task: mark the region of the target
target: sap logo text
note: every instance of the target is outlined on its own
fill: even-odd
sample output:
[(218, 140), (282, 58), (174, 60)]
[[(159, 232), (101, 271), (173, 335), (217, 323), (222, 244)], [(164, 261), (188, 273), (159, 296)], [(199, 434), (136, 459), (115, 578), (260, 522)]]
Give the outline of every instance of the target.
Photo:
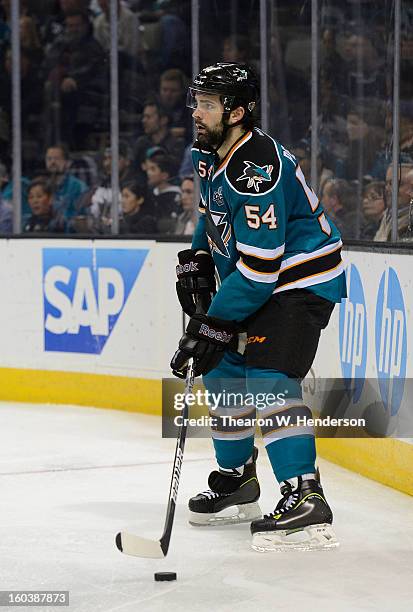
[(198, 263), (192, 261), (183, 265), (179, 263), (176, 267), (176, 272), (177, 276), (179, 276), (185, 273), (196, 272), (198, 271)]
[(43, 249), (44, 326), (45, 350), (50, 351), (89, 353), (100, 354), (108, 339), (124, 307), (134, 283), (144, 262), (148, 251), (143, 249), (64, 249)]
[(393, 268), (389, 268), (382, 274), (377, 297), (375, 329), (376, 351), (376, 364), (378, 375), (380, 392), (385, 409), (393, 416), (398, 412), (403, 395), (405, 379), (407, 358), (407, 333), (405, 308), (402, 290), (396, 272)]
[(267, 338), (267, 337), (252, 336), (247, 338), (247, 344), (260, 343), (260, 344), (264, 342)]
[(59, 316), (54, 316), (49, 312), (46, 317), (45, 324), (45, 329), (54, 334), (78, 334), (81, 326), (90, 327), (92, 334), (108, 336), (109, 332), (109, 316), (119, 314), (124, 302), (124, 287), (121, 274), (116, 270), (109, 268), (102, 268), (97, 271), (98, 288), (96, 295), (91, 270), (86, 267), (79, 267), (76, 274), (74, 294), (71, 301), (64, 292), (57, 287), (59, 283), (68, 287), (71, 280), (72, 271), (62, 266), (54, 266), (45, 274), (44, 285), (45, 296), (49, 303), (59, 310)]
[(350, 264), (346, 271), (348, 294), (348, 299), (342, 301), (340, 307), (340, 324), (339, 328), (340, 344), (340, 356), (343, 376), (347, 390), (355, 403), (360, 398), (364, 384), (367, 356), (367, 318), (364, 292), (359, 272), (354, 264)]

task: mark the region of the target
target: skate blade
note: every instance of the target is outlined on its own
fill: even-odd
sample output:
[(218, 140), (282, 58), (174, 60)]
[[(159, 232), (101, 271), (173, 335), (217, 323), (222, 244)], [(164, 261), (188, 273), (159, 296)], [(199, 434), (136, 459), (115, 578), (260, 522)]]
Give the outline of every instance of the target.
[(282, 552), (290, 550), (299, 550), (303, 551), (332, 549), (340, 545), (334, 531), (330, 524), (321, 524), (317, 525), (313, 525), (292, 531), (286, 530), (282, 531), (262, 532), (258, 532), (253, 535), (251, 547), (258, 552)]
[(198, 513), (190, 511), (189, 518), (189, 522), (192, 526), (201, 527), (207, 526), (212, 527), (248, 522), (251, 522), (256, 519), (262, 517), (262, 513), (259, 504), (256, 502), (252, 502), (254, 503), (234, 505), (227, 508), (217, 513)]

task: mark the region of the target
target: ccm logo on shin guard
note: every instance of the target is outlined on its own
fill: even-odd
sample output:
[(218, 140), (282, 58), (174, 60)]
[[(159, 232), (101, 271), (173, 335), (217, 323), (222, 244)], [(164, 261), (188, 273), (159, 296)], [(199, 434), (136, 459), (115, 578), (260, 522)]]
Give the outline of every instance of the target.
[(179, 263), (176, 267), (176, 272), (177, 276), (179, 276), (185, 273), (193, 272), (197, 272), (199, 271), (198, 267), (198, 263), (192, 261), (183, 265)]
[(209, 327), (209, 326), (205, 324), (201, 324), (199, 331), (199, 333), (204, 335), (210, 338), (213, 338), (220, 342), (229, 343), (233, 336), (233, 334), (229, 334), (224, 331), (218, 331)]

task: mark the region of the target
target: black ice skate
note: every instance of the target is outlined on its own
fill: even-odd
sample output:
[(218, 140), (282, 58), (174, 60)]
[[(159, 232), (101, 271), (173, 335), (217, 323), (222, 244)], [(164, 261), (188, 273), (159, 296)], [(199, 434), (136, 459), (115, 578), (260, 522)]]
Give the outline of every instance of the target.
[(278, 552), (292, 549), (305, 550), (328, 548), (339, 546), (332, 526), (333, 514), (326, 500), (317, 474), (315, 479), (304, 480), (299, 476), (281, 484), (281, 490), (282, 498), (272, 513), (252, 522), (251, 527), (253, 549), (260, 552), (274, 551)]
[(211, 473), (208, 479), (209, 490), (201, 493), (189, 500), (190, 515), (189, 520), (190, 524), (196, 526), (217, 526), (251, 521), (263, 515), (257, 502), (260, 495), (260, 489), (256, 473), (256, 459), (259, 451), (255, 447), (252, 462), (238, 468), (226, 470), (220, 469)]

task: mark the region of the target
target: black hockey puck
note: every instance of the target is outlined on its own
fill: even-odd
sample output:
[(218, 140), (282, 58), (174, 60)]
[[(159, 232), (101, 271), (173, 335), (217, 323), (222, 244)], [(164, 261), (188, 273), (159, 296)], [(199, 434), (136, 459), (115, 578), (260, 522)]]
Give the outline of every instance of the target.
[(157, 581), (172, 581), (177, 579), (177, 575), (176, 572), (156, 572), (154, 575), (154, 580)]

